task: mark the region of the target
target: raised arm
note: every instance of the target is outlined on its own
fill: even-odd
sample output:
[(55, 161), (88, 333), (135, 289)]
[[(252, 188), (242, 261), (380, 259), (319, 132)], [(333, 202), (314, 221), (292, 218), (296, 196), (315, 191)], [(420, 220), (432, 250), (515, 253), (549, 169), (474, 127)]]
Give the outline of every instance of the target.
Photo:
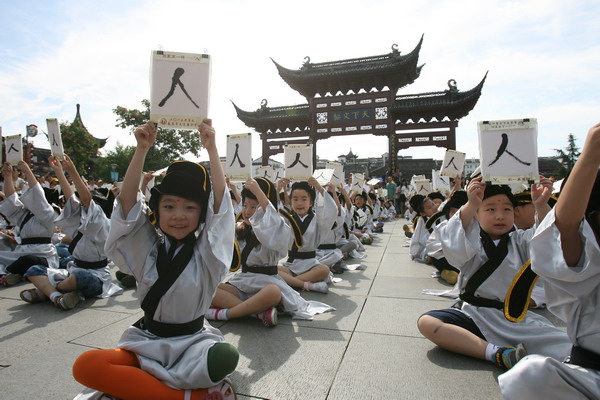
[(13, 184), (12, 175), (13, 169), (9, 162), (5, 162), (2, 168), (2, 175), (4, 179), (4, 193), (6, 197), (10, 197), (11, 195), (15, 193), (14, 182)]
[(149, 150), (156, 140), (157, 132), (157, 126), (150, 121), (145, 124), (135, 129), (134, 134), (137, 142), (137, 146), (124, 178), (122, 189), (120, 193), (120, 198), (122, 214), (122, 218), (126, 218), (129, 212), (136, 202), (145, 158)]
[(29, 188), (31, 188), (37, 184), (38, 184), (38, 182), (35, 176), (26, 162), (22, 160), (18, 162), (18, 168), (23, 174), (25, 178), (25, 180), (28, 184)]
[(223, 198), (223, 194), (226, 187), (226, 183), (224, 173), (220, 161), (216, 145), (215, 130), (212, 126), (212, 119), (204, 119), (200, 127), (201, 142), (208, 152), (209, 155), (212, 185), (214, 202), (213, 209), (215, 213), (219, 213), (220, 206)]
[(244, 187), (250, 191), (256, 197), (259, 204), (262, 209), (266, 211), (269, 203), (269, 200), (265, 194), (260, 187), (256, 180), (250, 178), (245, 182)]
[(533, 184), (531, 188), (531, 195), (535, 208), (538, 220), (540, 222), (544, 219), (546, 215), (550, 212), (551, 208), (548, 203), (548, 201), (552, 193), (553, 186), (552, 181), (540, 175), (540, 185)]
[(49, 166), (53, 169), (61, 187), (61, 188), (66, 201), (73, 195), (73, 191), (71, 187), (68, 182), (63, 170), (63, 168), (59, 160), (54, 156), (50, 156), (48, 159)]
[(600, 123), (593, 126), (589, 131), (582, 152), (560, 194), (556, 207), (556, 225), (560, 232), (563, 255), (568, 266), (576, 266), (582, 254), (583, 244), (578, 232), (580, 223), (584, 217), (594, 181), (598, 172), (600, 161)]
[(478, 208), (481, 206), (483, 199), (486, 183), (481, 181), (483, 177), (479, 177), (474, 179), (468, 184), (467, 191), (468, 200), (466, 204), (460, 208), (460, 212), (461, 222), (464, 230), (466, 230), (469, 226), (472, 220), (475, 216)]

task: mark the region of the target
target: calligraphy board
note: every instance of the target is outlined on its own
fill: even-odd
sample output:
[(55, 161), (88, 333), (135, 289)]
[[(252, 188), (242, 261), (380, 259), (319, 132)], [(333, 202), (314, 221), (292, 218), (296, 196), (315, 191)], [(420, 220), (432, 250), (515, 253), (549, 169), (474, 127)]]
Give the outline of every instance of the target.
[(484, 181), (499, 184), (530, 183), (539, 183), (537, 140), (537, 118), (502, 120), (490, 121), (480, 121), (478, 125), (481, 171)]
[(442, 192), (449, 191), (451, 190), (450, 183), (450, 178), (446, 176), (441, 176), (440, 171), (434, 170), (432, 170), (432, 185), (434, 190)]
[(211, 60), (208, 54), (185, 53), (164, 51), (152, 51), (151, 58), (151, 93), (150, 120), (165, 128), (180, 129), (198, 129), (203, 119), (208, 117), (210, 92), (211, 66)]
[(430, 193), (432, 192), (431, 187), (431, 182), (428, 180), (418, 180), (416, 181), (415, 182), (415, 189), (416, 193), (422, 195), (426, 196)]
[(8, 162), (14, 166), (18, 164), (23, 158), (23, 153), (22, 138), (20, 134), (16, 135), (5, 136), (6, 160)]
[(323, 186), (332, 181), (333, 175), (335, 171), (333, 170), (335, 169), (316, 169), (313, 174), (313, 176), (317, 181), (317, 182)]
[(48, 139), (50, 143), (52, 155), (61, 161), (65, 159), (65, 155), (62, 140), (59, 123), (56, 118), (51, 118), (46, 120), (48, 132)]
[(328, 169), (333, 169), (334, 171), (331, 182), (332, 183), (337, 186), (344, 183), (345, 181), (344, 171), (343, 164), (336, 162), (327, 162), (325, 166), (327, 170)]
[(227, 147), (225, 171), (226, 176), (231, 180), (236, 181), (245, 181), (252, 177), (251, 137), (250, 132), (245, 134), (227, 135)]
[(285, 177), (292, 181), (307, 181), (312, 175), (313, 170), (312, 159), (312, 145), (292, 144), (294, 145), (288, 145), (284, 147)]
[(440, 173), (441, 176), (454, 177), (460, 176), (463, 172), (466, 153), (461, 152), (453, 150), (446, 150)]
[(350, 190), (352, 190), (359, 194), (363, 192), (365, 183), (365, 179), (364, 174), (358, 173), (353, 173), (352, 176), (352, 181), (351, 185)]
[(267, 179), (271, 181), (271, 182), (275, 182), (275, 171), (273, 167), (268, 165), (269, 166), (262, 166), (257, 168), (256, 172), (255, 177), (262, 177)]

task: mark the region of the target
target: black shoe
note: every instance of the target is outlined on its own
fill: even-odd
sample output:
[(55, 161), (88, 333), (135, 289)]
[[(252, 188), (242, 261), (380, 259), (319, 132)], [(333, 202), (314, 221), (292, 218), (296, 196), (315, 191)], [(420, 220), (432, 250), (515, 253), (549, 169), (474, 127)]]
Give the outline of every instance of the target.
[(117, 280), (119, 280), (124, 288), (128, 288), (135, 287), (136, 285), (136, 281), (133, 275), (126, 274), (120, 271), (116, 271), (116, 276)]
[(346, 270), (342, 268), (342, 263), (340, 262), (338, 262), (334, 264), (330, 269), (333, 274), (343, 274), (344, 272)]

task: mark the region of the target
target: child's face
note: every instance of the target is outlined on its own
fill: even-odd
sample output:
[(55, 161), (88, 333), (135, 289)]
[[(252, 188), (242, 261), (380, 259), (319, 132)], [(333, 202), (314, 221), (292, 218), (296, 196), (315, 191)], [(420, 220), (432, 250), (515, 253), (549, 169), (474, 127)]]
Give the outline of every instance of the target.
[(436, 208), (440, 208), (439, 207), (443, 201), (444, 200), (442, 200), (438, 198), (434, 198), (436, 199), (432, 199), (433, 204), (434, 203)]
[(517, 228), (521, 229), (525, 229), (534, 226), (535, 222), (535, 206), (532, 204), (528, 204), (520, 206), (514, 208), (514, 221)]
[(429, 217), (433, 216), (437, 211), (437, 207), (435, 203), (430, 199), (426, 199), (423, 203), (423, 210), (422, 215)]
[(482, 230), (484, 230), (494, 240), (499, 239), (511, 230), (514, 224), (514, 209), (510, 199), (505, 195), (500, 194), (489, 197), (483, 200), (481, 205), (478, 209), (476, 215)]
[(201, 211), (200, 203), (177, 196), (169, 195), (163, 195), (160, 199), (158, 207), (159, 213), (159, 219), (160, 229), (165, 233), (179, 240), (184, 238), (191, 233), (198, 227)]
[(364, 198), (361, 196), (356, 196), (354, 199), (354, 204), (357, 208), (361, 208), (364, 206), (365, 202)]
[(250, 198), (245, 197), (244, 201), (242, 215), (245, 220), (248, 220), (253, 216), (257, 209), (258, 205), (258, 201)]
[(293, 211), (298, 215), (302, 217), (305, 216), (313, 205), (313, 203), (309, 193), (305, 190), (301, 189), (297, 189), (292, 192), (291, 197), (291, 206)]

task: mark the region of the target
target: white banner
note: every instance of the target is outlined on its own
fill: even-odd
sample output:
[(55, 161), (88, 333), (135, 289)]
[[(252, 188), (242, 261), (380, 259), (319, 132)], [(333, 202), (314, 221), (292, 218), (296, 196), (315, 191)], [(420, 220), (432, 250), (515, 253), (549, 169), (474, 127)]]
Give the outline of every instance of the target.
[(313, 169), (312, 160), (312, 145), (289, 145), (284, 147), (284, 151), (285, 177), (292, 181), (305, 181), (312, 176)]
[(153, 51), (151, 62), (151, 93), (150, 120), (162, 127), (176, 129), (198, 129), (203, 119), (208, 116), (210, 92), (211, 64), (210, 56), (206, 54), (197, 54), (162, 51)]
[(539, 183), (539, 176), (537, 152), (537, 122), (536, 118), (524, 119), (489, 121), (482, 121), (478, 123), (481, 170), (484, 181), (499, 184), (528, 183)]
[(22, 139), (21, 135), (11, 135), (11, 136), (5, 136), (6, 159), (7, 162), (14, 166), (18, 164), (19, 161), (23, 160), (23, 156)]
[(51, 118), (46, 120), (48, 132), (48, 139), (50, 143), (52, 155), (61, 161), (65, 159), (65, 155), (62, 140), (59, 123), (56, 118)]
[(227, 152), (225, 169), (225, 173), (228, 178), (233, 181), (245, 181), (252, 177), (251, 137), (250, 133), (249, 134), (227, 135)]
[(458, 151), (450, 150), (446, 150), (443, 161), (442, 166), (440, 170), (440, 175), (445, 176), (451, 177), (455, 177), (459, 176), (463, 173), (464, 165), (466, 154)]

